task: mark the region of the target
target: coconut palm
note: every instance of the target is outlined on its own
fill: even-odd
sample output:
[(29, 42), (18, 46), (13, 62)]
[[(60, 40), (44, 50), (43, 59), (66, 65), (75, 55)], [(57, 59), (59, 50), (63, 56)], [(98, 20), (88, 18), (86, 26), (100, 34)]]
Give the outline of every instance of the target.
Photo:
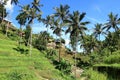
[(18, 20), (19, 25), (20, 23), (20, 35), (19, 33), (20, 37), (20, 44), (21, 46), (22, 34), (22, 26), (25, 25), (25, 24), (27, 20), (26, 21), (27, 17), (27, 14), (24, 13), (20, 13), (16, 18), (16, 20)]
[(119, 28), (118, 26), (120, 23), (120, 18), (118, 18), (118, 14), (114, 15), (112, 12), (108, 15), (109, 19), (107, 23), (106, 22), (103, 28), (104, 30), (105, 28), (108, 32), (111, 28), (115, 29), (116, 32)]
[(96, 25), (95, 23), (95, 26), (93, 34), (95, 37), (96, 39), (98, 36), (99, 40), (99, 52), (101, 52), (101, 50), (100, 50), (102, 45), (100, 39), (100, 35), (102, 34), (106, 34), (104, 31), (103, 33), (102, 24), (97, 23)]
[[(81, 13), (78, 11), (74, 11), (73, 14), (69, 14), (69, 18), (63, 22), (68, 23), (68, 27), (69, 26), (67, 30), (66, 29), (66, 33), (70, 33), (70, 37), (71, 43), (73, 50), (74, 51), (76, 52), (77, 43), (78, 43), (78, 37), (84, 38), (83, 37), (85, 33), (83, 32), (88, 29), (84, 26), (86, 26), (86, 24), (90, 23), (86, 21), (87, 22), (82, 22), (83, 18), (85, 17), (85, 13)], [(75, 67), (76, 65), (76, 53), (75, 53), (74, 57), (75, 55)]]
[(53, 30), (53, 34), (57, 34), (55, 35), (59, 36), (60, 40), (59, 38), (60, 42), (59, 49), (59, 63), (61, 59), (60, 53), (61, 55), (61, 46), (60, 48), (61, 44), (61, 32), (65, 31), (61, 28), (65, 25), (59, 21), (61, 20), (59, 19), (55, 20), (52, 21), (54, 21), (52, 26), (51, 29)]
[(93, 34), (95, 37), (96, 39), (99, 35), (99, 41), (100, 39), (100, 34), (102, 34), (102, 24), (97, 23), (96, 25), (95, 23), (95, 26)]
[[(32, 25), (35, 19), (39, 20), (38, 19), (40, 20), (41, 18), (41, 14), (42, 14), (40, 10), (37, 10), (41, 7), (37, 4), (39, 4), (39, 0), (34, 0), (32, 3), (32, 5), (29, 5), (23, 6), (21, 12), (22, 10), (22, 12), (27, 14), (28, 24), (31, 25)], [(32, 45), (32, 29), (31, 27), (30, 38), (30, 57), (31, 55), (32, 51), (31, 53)], [(36, 5), (35, 6), (35, 4), (36, 4)]]
[(55, 14), (54, 12), (54, 16), (60, 18), (62, 21), (67, 18), (68, 12), (69, 14), (69, 8), (71, 8), (67, 5), (60, 5), (60, 7), (56, 7), (54, 8), (56, 12)]
[[(55, 8), (55, 13), (52, 15), (54, 16), (52, 28), (54, 30), (53, 33), (57, 35), (58, 37), (59, 35), (60, 41), (60, 46), (61, 44), (61, 37), (62, 35), (61, 34), (63, 30), (64, 25), (65, 27), (64, 20), (66, 19), (69, 12), (69, 6), (67, 5), (60, 5), (60, 7), (55, 7), (54, 10)], [(60, 61), (61, 48), (59, 48), (59, 63)]]

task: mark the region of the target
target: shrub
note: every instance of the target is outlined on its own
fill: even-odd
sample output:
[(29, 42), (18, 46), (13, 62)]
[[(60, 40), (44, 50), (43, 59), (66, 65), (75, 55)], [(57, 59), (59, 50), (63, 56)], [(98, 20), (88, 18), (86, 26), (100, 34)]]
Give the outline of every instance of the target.
[(85, 72), (83, 75), (87, 76), (89, 80), (107, 80), (107, 76), (104, 74), (98, 72), (91, 69), (90, 69), (86, 71)]
[(62, 59), (61, 61), (57, 63), (55, 68), (58, 69), (66, 74), (70, 74), (71, 70), (71, 64), (66, 61), (67, 60)]
[(115, 63), (120, 63), (120, 55), (118, 54), (116, 55), (110, 55), (110, 56), (105, 58), (104, 61), (106, 63), (112, 64)]
[(45, 52), (47, 52), (46, 56), (49, 58), (53, 58), (53, 56), (57, 54), (57, 51), (54, 49), (49, 49)]

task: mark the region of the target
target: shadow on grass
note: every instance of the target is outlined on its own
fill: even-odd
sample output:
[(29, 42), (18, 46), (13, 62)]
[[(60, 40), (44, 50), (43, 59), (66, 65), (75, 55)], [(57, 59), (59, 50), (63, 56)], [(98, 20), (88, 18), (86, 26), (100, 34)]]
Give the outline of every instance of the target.
[(18, 47), (17, 48), (13, 48), (13, 50), (17, 50), (16, 51), (21, 53), (22, 54), (28, 54), (29, 52), (29, 50), (27, 49), (22, 48)]

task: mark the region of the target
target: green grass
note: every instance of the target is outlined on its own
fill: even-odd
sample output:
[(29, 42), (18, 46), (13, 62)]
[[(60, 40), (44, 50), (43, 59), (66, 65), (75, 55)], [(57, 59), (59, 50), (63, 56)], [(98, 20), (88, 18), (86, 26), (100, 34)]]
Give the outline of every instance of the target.
[[(5, 35), (0, 34), (0, 80), (17, 80), (15, 79), (20, 80), (43, 80), (47, 79), (52, 80), (50, 79), (63, 80), (74, 80), (68, 76), (64, 75), (60, 71), (56, 70), (50, 61), (46, 58), (44, 53), (41, 52), (34, 48), (32, 48), (32, 53), (31, 57), (29, 54), (22, 54), (18, 51), (16, 50), (18, 46), (18, 45), (17, 41), (13, 41), (4, 36)], [(27, 47), (23, 45), (22, 44), (21, 48), (26, 49), (30, 50), (29, 49), (29, 47)], [(16, 78), (21, 78), (19, 79)]]
[(90, 69), (85, 71), (84, 75), (89, 77), (87, 77), (88, 79), (89, 80), (107, 80), (107, 76), (106, 75), (93, 70), (91, 67)]

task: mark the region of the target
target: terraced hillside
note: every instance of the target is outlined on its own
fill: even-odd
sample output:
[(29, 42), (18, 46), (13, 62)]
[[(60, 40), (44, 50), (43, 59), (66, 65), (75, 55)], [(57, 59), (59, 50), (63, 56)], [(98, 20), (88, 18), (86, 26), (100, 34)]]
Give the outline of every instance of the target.
[(15, 41), (13, 41), (5, 37), (4, 35), (0, 34), (0, 80), (72, 80), (71, 78), (64, 75), (60, 71), (56, 70), (49, 60), (46, 58), (44, 52), (41, 52), (34, 48), (32, 48), (32, 54), (31, 56), (28, 54), (29, 48), (25, 47), (27, 46), (22, 45), (22, 48), (20, 48), (18, 47), (18, 43)]

